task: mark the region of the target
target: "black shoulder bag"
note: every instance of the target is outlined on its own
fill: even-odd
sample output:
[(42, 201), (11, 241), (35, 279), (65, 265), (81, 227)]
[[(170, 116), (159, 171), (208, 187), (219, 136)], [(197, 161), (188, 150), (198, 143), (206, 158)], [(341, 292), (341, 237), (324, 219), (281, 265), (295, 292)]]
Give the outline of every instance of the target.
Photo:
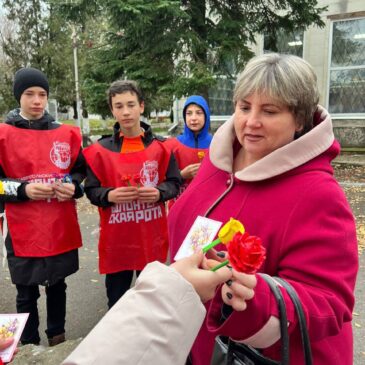
[(300, 300), (294, 288), (286, 281), (278, 277), (273, 278), (266, 274), (260, 274), (263, 279), (267, 282), (278, 304), (280, 318), (281, 344), (281, 361), (279, 362), (268, 358), (262, 355), (260, 351), (250, 346), (240, 343), (234, 341), (222, 336), (217, 336), (211, 365), (289, 365), (289, 338), (287, 324), (287, 317), (284, 299), (282, 294), (279, 288), (278, 283), (285, 288), (293, 303), (298, 317), (300, 331), (302, 339), (303, 352), (306, 365), (312, 365), (312, 358), (310, 342), (304, 312)]

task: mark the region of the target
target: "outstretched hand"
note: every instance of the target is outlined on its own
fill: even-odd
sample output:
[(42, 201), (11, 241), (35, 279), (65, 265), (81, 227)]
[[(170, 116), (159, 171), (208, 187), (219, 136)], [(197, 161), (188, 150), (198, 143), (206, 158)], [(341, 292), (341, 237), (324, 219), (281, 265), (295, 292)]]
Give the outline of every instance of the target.
[[(203, 302), (210, 300), (214, 296), (217, 286), (227, 281), (232, 277), (232, 273), (229, 269), (225, 267), (215, 272), (199, 268), (204, 265), (205, 258), (203, 252), (199, 252), (189, 257), (180, 260), (172, 264), (171, 266), (182, 275), (185, 279), (191, 283)], [(215, 261), (211, 263), (214, 266), (220, 262)]]

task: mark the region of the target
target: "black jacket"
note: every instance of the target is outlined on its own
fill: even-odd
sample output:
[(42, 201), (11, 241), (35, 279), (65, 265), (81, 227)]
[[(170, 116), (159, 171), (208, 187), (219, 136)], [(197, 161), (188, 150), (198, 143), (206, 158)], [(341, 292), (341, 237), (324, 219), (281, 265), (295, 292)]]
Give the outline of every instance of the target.
[[(53, 284), (78, 270), (78, 250), (75, 249), (68, 252), (53, 256), (40, 258), (36, 257), (19, 257), (15, 256), (10, 234), (8, 233), (5, 240), (9, 269), (13, 284), (34, 285), (38, 284), (45, 285), (53, 285)], [(33, 121), (25, 120), (19, 113), (19, 109), (15, 109), (7, 115), (6, 123), (22, 129), (45, 130), (56, 129), (62, 125), (55, 121), (51, 115), (46, 112), (41, 119)], [(15, 190), (13, 195), (0, 195), (0, 210), (3, 211), (5, 202), (20, 202), (29, 200), (25, 193), (25, 187), (27, 183), (21, 182), (7, 178), (2, 168), (0, 159), (0, 181), (14, 181)], [(83, 190), (81, 184), (86, 174), (86, 164), (81, 150), (70, 172), (75, 188), (74, 198), (80, 198), (83, 194)]]
[[(182, 179), (174, 156), (172, 153), (170, 159), (166, 175), (166, 179), (156, 187), (160, 192), (160, 201), (164, 202), (173, 198), (178, 195), (180, 186), (182, 183)], [(107, 207), (113, 205), (113, 203), (108, 202), (107, 197), (109, 191), (114, 189), (116, 187), (101, 187), (100, 181), (98, 179), (89, 167), (87, 167), (87, 177), (85, 181), (85, 192), (92, 204), (101, 207)], [(120, 130), (119, 123), (114, 124), (114, 134), (110, 136), (105, 136), (98, 141), (101, 145), (109, 150), (120, 153), (123, 142), (123, 137), (120, 136)], [(166, 139), (153, 134), (150, 126), (142, 122), (141, 125), (144, 130), (144, 136), (142, 140), (145, 147), (149, 146), (155, 139), (162, 141)]]

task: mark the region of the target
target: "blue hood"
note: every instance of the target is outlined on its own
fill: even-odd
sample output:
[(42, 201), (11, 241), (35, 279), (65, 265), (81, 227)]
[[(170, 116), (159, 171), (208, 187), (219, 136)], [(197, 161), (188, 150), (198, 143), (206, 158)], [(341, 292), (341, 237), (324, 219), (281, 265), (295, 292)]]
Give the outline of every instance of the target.
[[(189, 97), (186, 101), (184, 105), (183, 113), (184, 123), (184, 132), (176, 137), (183, 144), (189, 147), (194, 148), (208, 148), (212, 139), (212, 135), (209, 134), (210, 122), (210, 112), (209, 107), (206, 100), (202, 96), (194, 95)], [(201, 107), (205, 114), (205, 123), (203, 128), (197, 136), (187, 127), (186, 122), (186, 108), (191, 104), (195, 104)]]

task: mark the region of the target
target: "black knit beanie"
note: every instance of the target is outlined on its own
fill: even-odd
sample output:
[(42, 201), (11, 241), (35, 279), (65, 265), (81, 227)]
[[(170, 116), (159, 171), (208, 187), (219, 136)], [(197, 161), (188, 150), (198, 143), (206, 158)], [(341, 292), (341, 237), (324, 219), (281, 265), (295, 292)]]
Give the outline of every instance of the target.
[(47, 78), (45, 74), (39, 70), (34, 68), (28, 67), (30, 68), (22, 68), (18, 70), (15, 74), (14, 79), (13, 89), (14, 95), (16, 100), (20, 103), (21, 96), (25, 90), (31, 87), (37, 86), (43, 88), (47, 93), (47, 97), (49, 94), (49, 86)]

